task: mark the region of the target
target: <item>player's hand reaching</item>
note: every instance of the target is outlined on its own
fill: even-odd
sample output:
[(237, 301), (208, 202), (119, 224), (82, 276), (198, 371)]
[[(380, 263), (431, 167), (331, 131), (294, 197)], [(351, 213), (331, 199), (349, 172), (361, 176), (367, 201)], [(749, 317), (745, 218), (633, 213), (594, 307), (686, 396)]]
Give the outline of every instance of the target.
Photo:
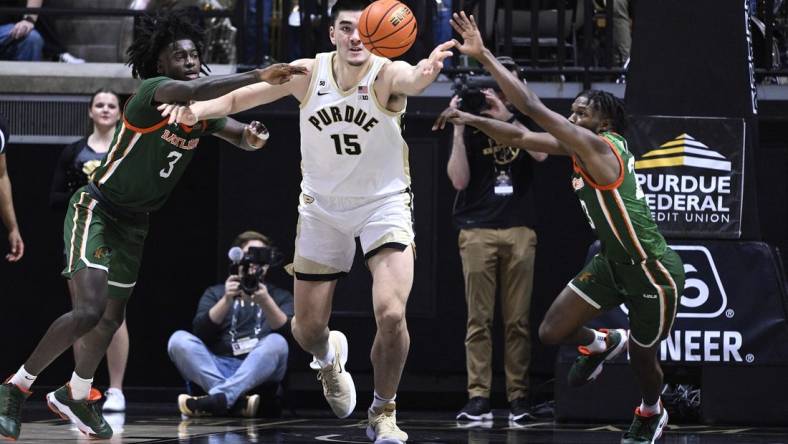
[(251, 123), (245, 126), (242, 136), (244, 139), (240, 147), (245, 150), (250, 151), (258, 150), (264, 146), (269, 137), (269, 133), (265, 125), (258, 121), (252, 121)]
[(279, 63), (277, 64), (273, 64), (265, 68), (257, 70), (257, 74), (260, 81), (275, 85), (283, 84), (291, 80), (294, 75), (305, 75), (309, 71), (304, 67), (291, 65), (284, 63)]
[(422, 75), (427, 76), (437, 77), (437, 76), (443, 68), (445, 59), (453, 55), (453, 53), (448, 50), (455, 46), (456, 42), (454, 41), (447, 41), (437, 46), (432, 52), (425, 63), (422, 64)]
[(473, 15), (467, 16), (463, 10), (459, 13), (454, 13), (450, 23), (454, 30), (463, 38), (463, 44), (456, 41), (454, 46), (462, 53), (478, 59), (481, 57), (485, 48), (481, 35)]
[(192, 126), (198, 122), (198, 118), (194, 113), (189, 106), (180, 104), (168, 104), (164, 103), (157, 107), (163, 117), (169, 117), (168, 124), (177, 123)]
[(447, 122), (449, 122), (455, 125), (465, 125), (471, 122), (476, 117), (472, 114), (464, 112), (450, 106), (442, 112), (436, 120), (432, 127), (433, 131), (444, 129)]

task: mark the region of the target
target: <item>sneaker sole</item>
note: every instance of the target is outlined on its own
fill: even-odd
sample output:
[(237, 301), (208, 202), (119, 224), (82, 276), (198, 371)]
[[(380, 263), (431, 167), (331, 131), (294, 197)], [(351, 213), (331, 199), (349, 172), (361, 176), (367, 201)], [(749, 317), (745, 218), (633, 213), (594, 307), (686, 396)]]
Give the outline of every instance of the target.
[(455, 420), (463, 420), (480, 421), (493, 420), (493, 416), (492, 412), (488, 412), (481, 415), (471, 415), (465, 412), (462, 412), (456, 416)]
[(71, 410), (67, 405), (60, 403), (54, 395), (54, 392), (50, 392), (46, 396), (48, 407), (51, 411), (63, 419), (69, 421), (76, 426), (79, 430), (81, 432), (90, 438), (95, 439), (110, 439), (111, 437), (102, 438), (98, 436), (92, 428), (84, 424)]
[(667, 411), (666, 411), (663, 406), (664, 417), (660, 419), (660, 423), (659, 421), (656, 431), (656, 435), (655, 437), (651, 442), (651, 444), (655, 444), (657, 440), (658, 440), (662, 437), (663, 431), (668, 421), (668, 415)]
[(356, 403), (356, 391), (354, 382), (351, 373), (347, 371), (345, 366), (348, 358), (348, 344), (346, 336), (342, 333), (338, 331), (330, 331), (329, 340), (333, 340), (335, 349), (340, 351), (340, 363), (344, 373), (348, 376), (350, 383), (351, 393), (349, 408), (348, 412), (340, 412), (341, 414), (334, 412), (338, 418), (343, 419), (351, 415), (355, 409)]
[(586, 382), (590, 382), (596, 379), (601, 372), (603, 368), (604, 363), (611, 360), (617, 356), (621, 353), (628, 342), (628, 338), (625, 330), (621, 329), (617, 329), (613, 330), (619, 333), (621, 337), (621, 340), (614, 350), (601, 362), (599, 364), (594, 370), (588, 378)]
[(405, 441), (400, 440), (395, 438), (384, 438), (378, 439), (373, 428), (368, 425), (366, 429), (366, 434), (368, 438), (375, 444), (405, 444)]
[(536, 419), (531, 415), (532, 414), (526, 412), (520, 415), (515, 416), (514, 414), (510, 413), (508, 418), (510, 422), (511, 421), (530, 420)]

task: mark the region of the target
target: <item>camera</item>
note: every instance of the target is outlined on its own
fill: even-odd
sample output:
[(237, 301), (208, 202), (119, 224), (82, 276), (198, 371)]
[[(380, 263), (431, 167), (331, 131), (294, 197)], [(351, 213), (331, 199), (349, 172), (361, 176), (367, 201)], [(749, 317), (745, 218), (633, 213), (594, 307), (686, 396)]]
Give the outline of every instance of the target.
[(275, 266), (281, 264), (281, 255), (275, 248), (269, 247), (249, 247), (245, 253), (238, 247), (233, 247), (228, 254), (232, 262), (230, 269), (230, 274), (239, 275), (241, 288), (245, 293), (250, 295), (258, 289), (259, 284), (263, 282), (266, 266)]
[(488, 88), (499, 89), (498, 85), (492, 77), (487, 75), (461, 75), (455, 78), (454, 90), (459, 99), (459, 110), (476, 115), (478, 115), (489, 107), (482, 90)]

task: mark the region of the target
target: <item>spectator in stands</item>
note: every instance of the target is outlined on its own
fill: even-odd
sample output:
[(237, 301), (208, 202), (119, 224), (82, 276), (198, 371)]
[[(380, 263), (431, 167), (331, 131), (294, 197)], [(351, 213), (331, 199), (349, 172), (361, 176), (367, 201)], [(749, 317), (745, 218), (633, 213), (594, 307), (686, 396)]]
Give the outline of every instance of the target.
[[(182, 330), (176, 331), (169, 339), (168, 354), (184, 378), (200, 386), (209, 395), (197, 397), (184, 394), (179, 396), (178, 403), (181, 413), (187, 416), (225, 416), (228, 412), (248, 417), (254, 417), (260, 402), (260, 395), (246, 395), (256, 387), (264, 383), (280, 383), (285, 375), (289, 348), (286, 340), (279, 332), (288, 331), (294, 308), (292, 294), (265, 281), (265, 276), (273, 257), (270, 240), (259, 232), (247, 231), (238, 236), (234, 242), (241, 266), (233, 266), (230, 275), (225, 282), (208, 288), (200, 300), (193, 322), (193, 334)], [(231, 248), (230, 257), (235, 252)]]
[(1, 114), (0, 117), (0, 216), (8, 232), (8, 236), (10, 252), (5, 257), (8, 262), (15, 262), (21, 259), (24, 253), (24, 244), (17, 223), (13, 205), (11, 184), (6, 168), (6, 158), (5, 153), (9, 138), (8, 128), (7, 123)]
[[(43, 40), (39, 32), (34, 29), (38, 18), (38, 14), (10, 15), (0, 15), (0, 60), (33, 61), (40, 61), (42, 56)], [(19, 7), (40, 8), (44, 0), (11, 0), (5, 6)]]
[(250, 1), (247, 5), (247, 28), (245, 36), (245, 47), (244, 62), (248, 64), (263, 62), (261, 60), (256, 60), (256, 44), (260, 43), (263, 57), (271, 55), (270, 44), (270, 25), (272, 17), (272, 0), (262, 0), (262, 22), (258, 22), (257, 1)]
[(624, 66), (630, 58), (631, 39), (631, 33), (632, 21), (630, 17), (630, 0), (613, 0), (613, 6), (612, 24), (613, 28), (613, 63), (617, 66)]
[[(632, 0), (596, 0), (593, 2), (592, 21), (594, 16), (598, 14), (604, 16), (607, 1), (613, 1), (613, 59), (612, 61), (614, 66), (624, 66), (629, 59), (629, 51), (632, 44), (632, 20), (630, 16), (630, 9)], [(581, 0), (577, 2), (577, 16), (576, 27), (582, 27), (585, 8), (585, 2)]]
[[(90, 135), (64, 148), (55, 170), (50, 196), (51, 208), (65, 212), (68, 201), (77, 189), (87, 184), (88, 178), (108, 152), (116, 127), (121, 117), (120, 102), (117, 93), (107, 89), (100, 89), (93, 94), (90, 101), (88, 112), (93, 127)], [(125, 320), (114, 335), (107, 351), (107, 363), (110, 380), (110, 388), (105, 392), (106, 400), (103, 405), (103, 410), (107, 412), (125, 412), (125, 399), (122, 389), (126, 365), (128, 359), (129, 341), (127, 326)], [(82, 347), (79, 339), (73, 348), (76, 357)], [(74, 302), (72, 293), (72, 306)]]
[(44, 41), (42, 56), (43, 60), (57, 61), (66, 63), (79, 64), (85, 63), (84, 59), (75, 56), (68, 52), (64, 45), (62, 40), (56, 30), (52, 16), (41, 15), (36, 23), (36, 29), (40, 34)]
[(288, 44), (287, 49), (287, 60), (292, 61), (302, 58), (302, 24), (305, 18), (302, 13), (302, 9), (299, 3), (299, 0), (290, 0), (291, 7), (287, 17), (287, 40)]

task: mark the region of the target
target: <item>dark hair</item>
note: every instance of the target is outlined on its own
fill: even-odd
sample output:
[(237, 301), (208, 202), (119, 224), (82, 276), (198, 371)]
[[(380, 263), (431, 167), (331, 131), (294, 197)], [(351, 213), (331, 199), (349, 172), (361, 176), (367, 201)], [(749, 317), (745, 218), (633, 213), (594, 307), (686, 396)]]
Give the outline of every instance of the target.
[[(133, 77), (145, 79), (158, 76), (158, 56), (164, 48), (176, 41), (187, 39), (194, 43), (201, 61), (203, 52), (202, 30), (197, 24), (197, 20), (192, 10), (180, 9), (165, 9), (158, 12), (155, 16), (150, 14), (141, 16), (135, 30), (135, 39), (126, 51), (129, 58), (127, 65), (131, 66)], [(207, 67), (201, 63), (200, 71), (207, 75)]]
[(267, 246), (272, 246), (272, 243), (268, 237), (256, 231), (248, 230), (238, 235), (233, 242), (231, 246), (234, 247), (242, 247), (247, 243), (251, 241), (256, 240), (263, 242)]
[(504, 67), (506, 69), (510, 71), (514, 71), (519, 79), (523, 79), (522, 71), (519, 66), (514, 59), (508, 56), (497, 56), (496, 58)]
[(89, 108), (92, 108), (93, 105), (96, 97), (99, 94), (106, 93), (114, 95), (118, 101), (119, 106), (120, 104), (120, 96), (114, 91), (110, 89), (106, 88), (101, 88), (95, 91), (94, 91), (91, 97), (89, 104)]
[(589, 106), (603, 114), (604, 118), (611, 120), (611, 130), (620, 133), (624, 132), (628, 125), (628, 121), (626, 112), (624, 102), (609, 92), (597, 90), (589, 90), (581, 93), (577, 96), (584, 96), (588, 98)]
[(362, 11), (371, 3), (367, 0), (338, 0), (332, 8), (331, 13), (331, 25), (333, 26), (337, 19), (340, 11)]

